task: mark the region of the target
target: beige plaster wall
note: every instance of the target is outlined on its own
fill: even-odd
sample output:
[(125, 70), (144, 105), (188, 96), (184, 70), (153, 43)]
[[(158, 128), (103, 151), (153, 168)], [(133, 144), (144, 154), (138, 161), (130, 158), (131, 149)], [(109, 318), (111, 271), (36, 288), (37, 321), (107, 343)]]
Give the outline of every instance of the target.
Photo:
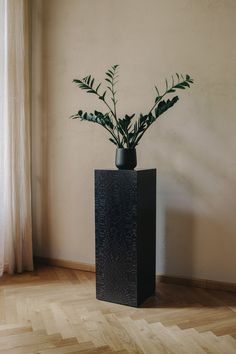
[(81, 91), (72, 84), (72, 79), (91, 73), (101, 81), (106, 69), (113, 64), (120, 64), (119, 103), (119, 114), (147, 111), (154, 99), (154, 83), (164, 88), (164, 78), (176, 72), (189, 73), (194, 77), (196, 83), (191, 90), (179, 92), (180, 100), (174, 109), (165, 114), (145, 136), (138, 149), (138, 168), (156, 167), (158, 171), (157, 200), (157, 272), (167, 274), (236, 282), (236, 236), (236, 133), (235, 105), (236, 99), (236, 48), (235, 44), (236, 24), (236, 1), (232, 0), (44, 0), (32, 0), (32, 36), (33, 40), (32, 87), (33, 206), (34, 222), (34, 247), (37, 255), (68, 260), (94, 263), (94, 207), (93, 172), (95, 168), (113, 168), (115, 151), (102, 128), (83, 122), (68, 120), (69, 116), (81, 108), (86, 110), (101, 109), (101, 102)]

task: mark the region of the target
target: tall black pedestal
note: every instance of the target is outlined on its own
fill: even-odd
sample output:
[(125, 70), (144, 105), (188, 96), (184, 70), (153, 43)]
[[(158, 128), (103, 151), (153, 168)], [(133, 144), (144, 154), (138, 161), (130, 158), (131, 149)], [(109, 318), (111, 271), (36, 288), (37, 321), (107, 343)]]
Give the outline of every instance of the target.
[(140, 305), (145, 299), (153, 295), (155, 291), (155, 277), (156, 209), (156, 169), (148, 170), (95, 170), (95, 213), (96, 235), (96, 295), (98, 299), (136, 307)]

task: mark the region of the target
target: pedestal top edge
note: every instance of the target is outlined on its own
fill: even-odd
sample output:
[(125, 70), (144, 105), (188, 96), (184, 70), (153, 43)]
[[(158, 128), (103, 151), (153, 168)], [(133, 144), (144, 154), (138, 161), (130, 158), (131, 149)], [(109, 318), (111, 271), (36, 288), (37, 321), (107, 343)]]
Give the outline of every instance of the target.
[(120, 172), (134, 172), (132, 173), (136, 172), (149, 171), (155, 171), (158, 169), (154, 168), (149, 168), (151, 169), (142, 169), (128, 170), (122, 169), (124, 170), (114, 169), (94, 169), (94, 171), (105, 171)]

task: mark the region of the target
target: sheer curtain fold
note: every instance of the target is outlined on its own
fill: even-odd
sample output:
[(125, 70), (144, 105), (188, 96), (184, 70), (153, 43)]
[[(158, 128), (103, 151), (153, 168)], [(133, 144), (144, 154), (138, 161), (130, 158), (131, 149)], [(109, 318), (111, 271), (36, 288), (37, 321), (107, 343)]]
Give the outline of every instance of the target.
[(10, 272), (20, 272), (33, 269), (32, 250), (31, 202), (30, 139), (30, 89), (29, 66), (29, 4), (28, 0), (0, 0), (5, 22), (3, 40), (3, 46), (5, 54), (5, 60), (3, 64), (4, 69), (1, 68), (4, 84), (4, 88), (1, 94), (1, 139), (1, 164), (0, 185), (2, 197), (0, 201), (0, 245), (1, 249), (0, 254), (0, 274), (5, 268)]

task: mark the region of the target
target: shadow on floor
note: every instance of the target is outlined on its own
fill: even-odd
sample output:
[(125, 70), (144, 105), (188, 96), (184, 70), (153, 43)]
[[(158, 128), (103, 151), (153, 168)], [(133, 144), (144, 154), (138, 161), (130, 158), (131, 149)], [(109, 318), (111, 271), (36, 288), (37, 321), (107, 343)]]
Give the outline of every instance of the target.
[(236, 292), (232, 292), (217, 290), (206, 289), (190, 286), (178, 285), (174, 284), (158, 283), (157, 286), (156, 295), (148, 299), (142, 304), (141, 308), (168, 308), (201, 307), (235, 307), (233, 310), (236, 312)]

